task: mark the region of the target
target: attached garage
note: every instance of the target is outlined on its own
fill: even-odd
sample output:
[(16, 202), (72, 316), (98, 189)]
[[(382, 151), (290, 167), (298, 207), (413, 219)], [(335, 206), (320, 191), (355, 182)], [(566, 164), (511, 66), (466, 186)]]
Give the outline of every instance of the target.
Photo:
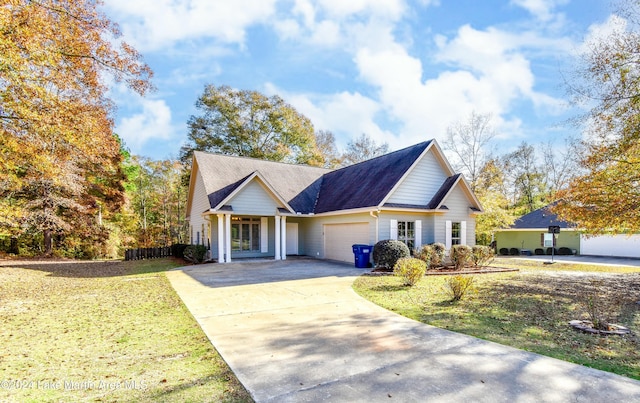
[(640, 235), (635, 234), (630, 236), (624, 235), (602, 236), (588, 237), (582, 236), (580, 242), (580, 255), (606, 256), (625, 257), (640, 258)]
[(370, 233), (369, 232), (369, 223), (350, 223), (346, 224), (324, 224), (324, 254), (326, 259), (348, 262), (354, 262), (354, 257), (352, 247), (353, 244), (369, 244)]

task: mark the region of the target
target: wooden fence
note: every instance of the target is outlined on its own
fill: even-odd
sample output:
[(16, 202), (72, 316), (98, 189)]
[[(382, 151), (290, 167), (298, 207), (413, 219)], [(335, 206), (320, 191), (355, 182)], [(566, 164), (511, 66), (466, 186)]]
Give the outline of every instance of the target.
[(125, 250), (125, 261), (134, 260), (138, 260), (160, 258), (168, 257), (172, 255), (171, 247), (156, 247), (152, 248), (143, 248), (131, 249)]

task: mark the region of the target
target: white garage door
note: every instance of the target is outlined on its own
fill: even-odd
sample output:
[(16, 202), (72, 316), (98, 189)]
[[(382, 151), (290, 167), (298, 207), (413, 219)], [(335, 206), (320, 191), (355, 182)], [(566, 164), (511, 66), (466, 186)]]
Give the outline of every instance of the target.
[(348, 224), (330, 224), (324, 225), (324, 232), (325, 258), (328, 259), (349, 262), (354, 262), (354, 257), (352, 247), (353, 244), (369, 244), (369, 223), (350, 223)]
[(607, 256), (640, 258), (640, 235), (634, 235), (630, 236), (622, 235), (615, 235), (613, 236), (600, 236), (588, 238), (584, 237), (581, 237), (580, 254), (584, 255)]

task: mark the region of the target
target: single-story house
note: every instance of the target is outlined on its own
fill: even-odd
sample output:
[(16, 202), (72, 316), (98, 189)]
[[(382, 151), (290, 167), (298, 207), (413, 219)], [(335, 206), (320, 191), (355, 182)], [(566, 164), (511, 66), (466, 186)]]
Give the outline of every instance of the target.
[(496, 231), (495, 236), (496, 247), (498, 254), (542, 254), (547, 254), (547, 247), (544, 242), (545, 234), (548, 234), (549, 226), (556, 226), (560, 228), (560, 233), (555, 235), (555, 244), (556, 249), (563, 247), (575, 252), (577, 254), (580, 250), (580, 234), (571, 223), (559, 220), (556, 214), (552, 213), (549, 208), (554, 204), (550, 204), (525, 215), (517, 219), (509, 228)]
[(506, 251), (511, 255), (516, 249), (521, 253), (530, 253), (535, 254), (536, 250), (541, 250), (547, 255), (549, 249), (544, 246), (544, 234), (548, 232), (549, 226), (560, 226), (560, 233), (556, 235), (556, 250), (567, 248), (576, 254), (585, 255), (640, 258), (640, 235), (610, 235), (590, 236), (581, 232), (574, 224), (559, 220), (557, 216), (550, 209), (553, 203), (523, 216), (516, 220), (510, 228), (500, 230), (495, 233), (496, 248), (499, 254)]
[(431, 140), (347, 167), (335, 170), (194, 151), (187, 206), (191, 243), (209, 246), (210, 256), (220, 262), (229, 262), (234, 258), (263, 257), (285, 260), (287, 255), (304, 255), (324, 259), (354, 262), (352, 244), (373, 245), (380, 240), (395, 239), (403, 241), (411, 248), (417, 248), (423, 244), (442, 242), (448, 247), (455, 244), (475, 244), (475, 218), (483, 209), (463, 176), (454, 172), (436, 141)]

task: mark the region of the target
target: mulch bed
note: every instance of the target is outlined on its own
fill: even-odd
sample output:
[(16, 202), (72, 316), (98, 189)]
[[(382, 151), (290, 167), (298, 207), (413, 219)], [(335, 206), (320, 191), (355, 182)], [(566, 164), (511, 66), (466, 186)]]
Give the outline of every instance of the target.
[[(427, 276), (450, 275), (479, 274), (483, 274), (507, 272), (514, 272), (520, 269), (495, 267), (473, 268), (467, 268), (459, 270), (449, 267), (428, 270), (425, 274)], [(384, 268), (375, 268), (370, 272), (366, 272), (362, 275), (376, 276), (393, 275), (393, 270)]]

